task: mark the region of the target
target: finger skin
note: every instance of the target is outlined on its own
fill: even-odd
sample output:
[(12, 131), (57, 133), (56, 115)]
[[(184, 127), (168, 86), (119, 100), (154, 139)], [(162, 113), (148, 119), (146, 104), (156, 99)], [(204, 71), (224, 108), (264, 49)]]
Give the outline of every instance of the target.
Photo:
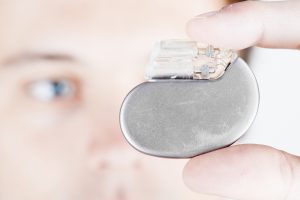
[(184, 169), (183, 178), (187, 186), (196, 192), (215, 195), (238, 200), (300, 200), (300, 159), (297, 157), (270, 147), (259, 145), (237, 145), (199, 156), (192, 159), (188, 162)]
[(187, 23), (187, 34), (194, 40), (215, 45), (215, 46), (219, 47), (235, 49), (243, 49), (254, 45), (262, 47), (275, 48), (300, 48), (300, 0), (290, 0), (292, 1), (278, 2), (270, 2), (248, 1), (237, 3), (227, 6), (213, 14), (196, 16)]

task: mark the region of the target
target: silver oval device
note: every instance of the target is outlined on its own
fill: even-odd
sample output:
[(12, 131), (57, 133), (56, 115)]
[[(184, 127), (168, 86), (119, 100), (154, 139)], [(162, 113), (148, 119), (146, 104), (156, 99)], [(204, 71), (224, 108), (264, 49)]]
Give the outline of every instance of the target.
[(233, 51), (216, 49), (211, 46), (199, 48), (195, 42), (171, 40), (160, 42), (152, 56), (147, 73), (149, 80), (137, 86), (128, 94), (123, 103), (120, 112), (120, 123), (123, 134), (129, 143), (137, 150), (150, 155), (173, 158), (188, 158), (231, 145), (246, 132), (254, 120), (258, 109), (259, 101), (259, 91), (255, 76), (247, 65), (241, 58), (237, 58)]

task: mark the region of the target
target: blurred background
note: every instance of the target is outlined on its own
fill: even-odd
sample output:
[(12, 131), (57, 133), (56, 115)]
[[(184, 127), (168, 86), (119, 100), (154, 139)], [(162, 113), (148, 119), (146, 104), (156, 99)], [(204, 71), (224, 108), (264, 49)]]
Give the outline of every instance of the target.
[[(151, 0), (22, 0), (0, 0), (0, 181), (0, 199), (17, 200), (53, 199), (58, 200), (164, 200), (168, 199), (179, 200), (185, 199), (194, 200), (219, 200), (225, 198), (197, 194), (190, 191), (184, 186), (182, 179), (182, 169), (187, 161), (157, 158), (144, 155), (132, 149), (124, 139), (120, 131), (118, 118), (120, 105), (127, 92), (143, 80), (143, 71), (154, 43), (160, 40), (172, 38), (186, 38), (185, 24), (192, 16), (221, 8), (230, 1), (212, 0)], [(298, 117), (300, 113), (298, 103), (300, 99), (296, 89), (300, 82), (298, 77), (300, 60), (299, 52), (290, 50), (268, 50), (260, 48), (252, 48), (244, 55), (257, 77), (261, 93), (261, 103), (257, 119), (246, 136), (237, 143), (258, 143), (270, 145), (300, 155), (300, 148), (292, 137), (298, 129)]]

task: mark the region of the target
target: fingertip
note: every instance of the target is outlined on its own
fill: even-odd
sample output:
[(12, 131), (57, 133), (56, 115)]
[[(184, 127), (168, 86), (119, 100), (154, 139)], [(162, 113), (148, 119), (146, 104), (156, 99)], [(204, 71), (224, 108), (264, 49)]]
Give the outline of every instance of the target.
[(263, 26), (260, 19), (258, 15), (259, 11), (256, 7), (260, 7), (254, 2), (249, 1), (245, 2), (232, 4), (223, 8), (219, 11), (213, 12), (213, 15), (208, 13), (198, 16), (194, 18), (187, 22), (186, 29), (188, 36), (192, 39), (200, 42), (207, 43), (211, 44), (217, 47), (224, 48), (234, 49), (238, 50), (246, 48), (255, 45), (261, 36), (263, 30)]
[[(286, 174), (284, 173), (285, 169), (280, 151), (263, 145), (239, 145), (215, 151), (207, 154), (201, 155), (190, 160), (186, 165), (183, 172), (183, 179), (187, 187), (196, 192), (200, 193), (247, 200), (262, 199), (274, 199), (274, 197), (279, 197), (284, 196), (287, 190), (287, 181), (283, 180)], [(268, 185), (267, 189), (264, 187)]]
[(228, 148), (219, 150), (202, 155), (196, 157), (191, 159), (186, 165), (183, 172), (183, 178), (185, 185), (193, 191), (205, 194), (211, 194), (220, 196), (224, 196), (229, 192), (223, 190), (231, 183), (229, 179), (233, 178), (232, 174), (237, 174), (240, 169), (237, 165), (235, 171), (234, 168), (235, 162), (237, 162), (238, 156), (235, 152), (240, 151), (238, 146)]

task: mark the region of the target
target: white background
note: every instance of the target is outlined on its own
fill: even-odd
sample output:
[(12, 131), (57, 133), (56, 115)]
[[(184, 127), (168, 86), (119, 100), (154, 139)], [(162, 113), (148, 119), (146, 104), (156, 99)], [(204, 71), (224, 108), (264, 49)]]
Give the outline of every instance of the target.
[(269, 145), (274, 147), (291, 153), (300, 155), (300, 130), (300, 76), (300, 50), (286, 50), (255, 48), (253, 48), (248, 61), (249, 66), (251, 67), (257, 78), (260, 90), (260, 104), (258, 114), (254, 123), (245, 136), (238, 141), (238, 143), (255, 143)]

